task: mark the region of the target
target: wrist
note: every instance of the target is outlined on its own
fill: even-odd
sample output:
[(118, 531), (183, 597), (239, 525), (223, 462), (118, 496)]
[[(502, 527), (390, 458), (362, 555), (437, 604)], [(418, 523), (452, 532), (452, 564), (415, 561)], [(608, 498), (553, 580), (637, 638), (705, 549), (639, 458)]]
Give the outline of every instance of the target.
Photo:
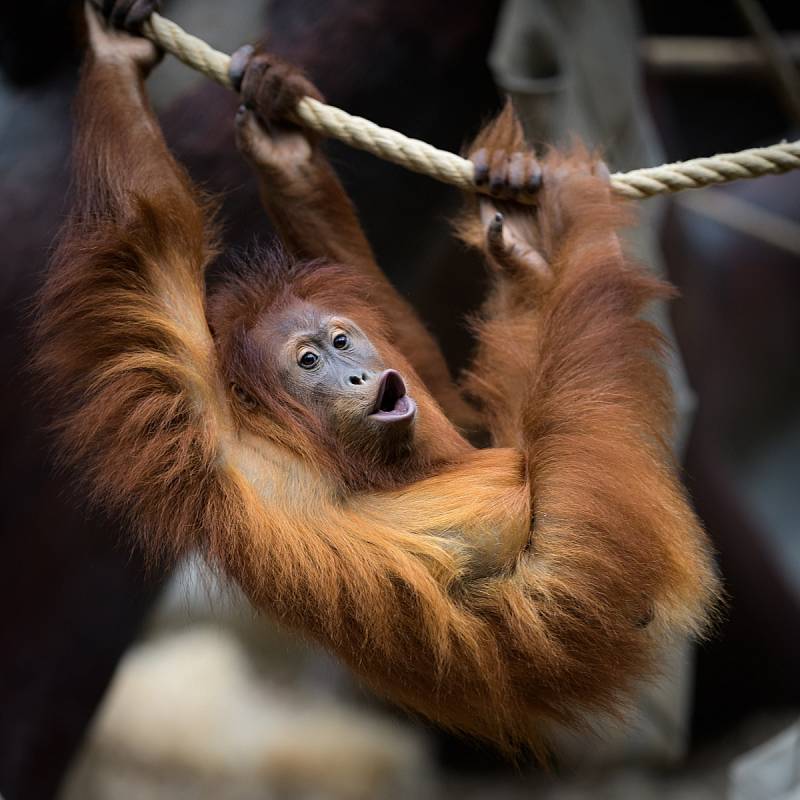
[(117, 72), (129, 75), (143, 75), (143, 70), (134, 58), (123, 52), (111, 49), (98, 49), (92, 48), (87, 51), (86, 58), (86, 67), (91, 70), (102, 72)]
[(104, 22), (92, 8), (87, 6), (86, 18), (88, 39), (87, 62), (104, 70), (121, 70), (127, 74), (133, 74), (144, 78), (161, 57), (161, 53), (153, 43), (144, 37), (115, 29)]

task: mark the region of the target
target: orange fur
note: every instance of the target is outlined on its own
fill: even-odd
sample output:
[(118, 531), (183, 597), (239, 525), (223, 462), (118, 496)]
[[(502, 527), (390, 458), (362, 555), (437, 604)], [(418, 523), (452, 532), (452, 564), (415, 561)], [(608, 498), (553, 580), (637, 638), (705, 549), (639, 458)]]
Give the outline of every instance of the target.
[[(364, 301), (390, 292), (368, 256), (350, 267), (270, 265), (261, 276), (232, 280), (212, 304), (213, 339), (206, 323), (203, 271), (210, 252), (208, 225), (183, 172), (166, 151), (139, 81), (114, 62), (90, 59), (81, 83), (76, 164), (79, 203), (63, 234), (42, 294), (39, 321), (40, 369), (66, 406), (60, 424), (65, 453), (81, 469), (98, 502), (127, 510), (137, 521), (143, 547), (154, 556), (171, 556), (195, 546), (241, 585), (256, 607), (333, 650), (378, 692), (445, 725), (508, 747), (538, 746), (550, 723), (579, 723), (585, 711), (615, 711), (627, 693), (653, 669), (654, 657), (671, 635), (701, 632), (716, 585), (705, 539), (679, 485), (667, 444), (671, 411), (658, 333), (638, 316), (643, 304), (667, 292), (664, 286), (623, 260), (613, 233), (621, 222), (620, 206), (596, 177), (576, 175), (544, 189), (537, 213), (516, 211), (554, 272), (549, 287), (500, 274), (478, 329), (481, 344), (467, 387), (480, 400), (497, 449), (474, 450), (459, 436), (410, 364), (449, 381), (397, 334), (396, 301), (377, 310)], [(246, 417), (232, 404), (227, 381), (247, 360), (235, 333), (253, 318), (265, 319), (288, 298), (302, 298), (356, 319), (389, 361), (407, 374), (420, 410), (415, 454), (395, 471), (378, 464), (378, 453), (355, 465), (341, 463), (335, 446), (277, 400), (268, 415)], [(293, 218), (298, 242), (306, 228), (320, 231), (320, 203), (300, 203), (300, 187), (287, 179), (271, 202)], [(508, 110), (483, 136), (483, 144), (523, 146)], [(317, 175), (312, 164), (302, 180), (319, 181), (321, 197), (343, 197), (332, 173)], [(466, 237), (483, 247), (479, 218), (474, 212), (462, 227)], [(589, 163), (578, 153), (567, 166)], [(336, 258), (348, 254), (346, 235)]]

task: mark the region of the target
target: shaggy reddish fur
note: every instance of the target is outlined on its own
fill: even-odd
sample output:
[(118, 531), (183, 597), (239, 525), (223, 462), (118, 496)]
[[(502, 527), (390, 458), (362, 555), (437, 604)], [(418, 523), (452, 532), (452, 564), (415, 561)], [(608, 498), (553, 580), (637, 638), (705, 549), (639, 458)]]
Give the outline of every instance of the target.
[[(237, 581), (258, 608), (335, 651), (378, 692), (440, 723), (511, 748), (538, 746), (549, 724), (578, 724), (587, 711), (615, 711), (673, 636), (701, 632), (716, 585), (705, 539), (677, 480), (668, 445), (671, 404), (661, 360), (663, 341), (639, 315), (644, 304), (669, 293), (668, 288), (623, 259), (614, 233), (624, 219), (620, 204), (586, 167), (592, 161), (579, 153), (567, 159), (568, 175), (543, 189), (538, 211), (509, 209), (537, 242), (553, 278), (497, 271), (495, 288), (477, 328), (481, 347), (467, 383), (471, 395), (479, 399), (496, 448), (476, 451), (458, 434), (418, 375), (445, 363), (418, 321), (413, 321), (423, 353), (401, 335), (408, 317), (372, 308), (365, 298), (391, 297), (360, 239), (352, 245), (362, 258), (350, 267), (270, 265), (259, 278), (234, 278), (212, 304), (213, 339), (206, 322), (203, 271), (211, 250), (203, 206), (165, 147), (138, 78), (122, 65), (102, 59), (88, 62), (80, 91), (75, 162), (78, 202), (62, 237), (40, 300), (40, 368), (66, 408), (60, 423), (64, 451), (85, 475), (97, 501), (127, 510), (137, 521), (143, 547), (154, 557), (173, 557), (194, 546)], [(415, 454), (393, 471), (373, 452), (357, 464), (341, 463), (337, 450), (297, 408), (284, 402), (275, 376), (262, 390), (276, 400), (257, 413), (237, 407), (228, 382), (245, 379), (250, 358), (240, 342), (249, 325), (298, 297), (351, 317), (371, 336), (387, 362), (405, 374), (419, 407)], [(300, 181), (275, 199), (298, 232), (320, 230), (314, 218), (343, 193), (328, 167), (312, 163)], [(480, 136), (484, 147), (526, 148), (510, 109)], [(460, 226), (466, 239), (483, 248), (485, 233), (475, 211)], [(317, 200), (299, 199), (307, 182), (316, 185)], [(565, 158), (555, 153), (547, 159), (545, 174)], [(338, 204), (329, 214), (353, 214)]]

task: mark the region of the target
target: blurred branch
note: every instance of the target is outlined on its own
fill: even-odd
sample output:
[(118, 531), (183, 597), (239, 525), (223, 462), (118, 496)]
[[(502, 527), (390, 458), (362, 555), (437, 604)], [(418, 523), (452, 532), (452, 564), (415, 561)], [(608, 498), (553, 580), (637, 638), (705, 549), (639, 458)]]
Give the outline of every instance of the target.
[(758, 0), (736, 0), (740, 13), (753, 33), (767, 63), (778, 95), (787, 112), (796, 124), (800, 124), (800, 74), (785, 49), (781, 39)]
[(692, 193), (683, 193), (675, 198), (675, 202), (701, 215), (740, 233), (745, 234), (800, 258), (800, 223), (752, 203), (742, 198), (719, 189), (707, 188), (700, 192)]
[[(768, 66), (761, 47), (750, 38), (675, 36), (652, 36), (642, 39), (640, 46), (641, 56), (647, 67), (656, 71), (670, 74), (714, 77), (719, 76), (733, 76), (763, 72)], [(800, 33), (785, 33), (781, 38), (782, 47), (793, 63), (800, 63)]]

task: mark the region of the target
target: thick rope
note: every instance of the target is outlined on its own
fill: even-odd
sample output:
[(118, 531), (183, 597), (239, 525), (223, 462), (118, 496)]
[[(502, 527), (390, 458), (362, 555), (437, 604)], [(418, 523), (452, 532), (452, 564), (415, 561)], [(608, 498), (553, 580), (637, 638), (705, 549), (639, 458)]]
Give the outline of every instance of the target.
[[(336, 138), (352, 146), (415, 171), (465, 190), (479, 191), (474, 182), (473, 163), (453, 153), (440, 150), (425, 142), (412, 138), (311, 98), (304, 98), (297, 106), (295, 116), (300, 123), (321, 135)], [(778, 174), (800, 168), (800, 141), (796, 141), (636, 170), (611, 175), (611, 189), (623, 196), (636, 199), (768, 174)], [(230, 57), (188, 33), (173, 22), (154, 12), (143, 28), (144, 35), (187, 65), (229, 88), (233, 88), (228, 72)]]

